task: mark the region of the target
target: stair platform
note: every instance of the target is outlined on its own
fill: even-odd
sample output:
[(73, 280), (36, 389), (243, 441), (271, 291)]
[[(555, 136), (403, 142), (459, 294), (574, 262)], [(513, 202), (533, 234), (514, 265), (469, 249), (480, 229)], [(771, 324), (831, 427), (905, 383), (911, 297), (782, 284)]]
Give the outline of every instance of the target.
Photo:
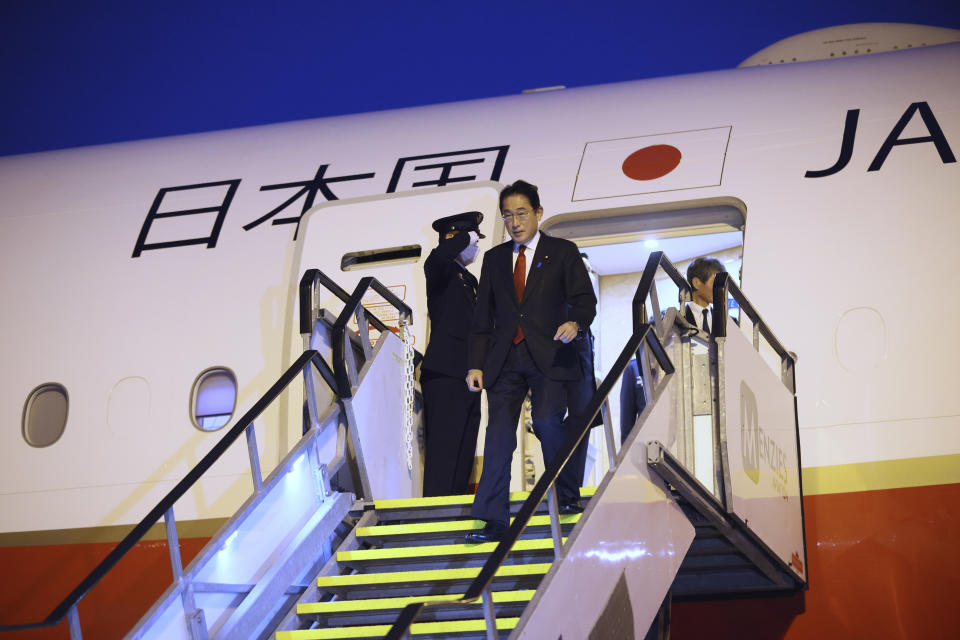
[[(430, 519), (434, 520), (469, 517), (474, 495), (466, 495), (400, 499), (376, 500), (373, 505), (377, 512), (381, 523), (411, 521)], [(510, 492), (510, 514), (515, 515), (530, 492)], [(581, 498), (588, 499), (595, 493), (597, 487), (581, 487)], [(548, 513), (547, 501), (545, 499), (538, 507), (537, 513)]]
[[(486, 638), (486, 620), (482, 619), (439, 622), (416, 622), (411, 625), (410, 636), (429, 640), (447, 638)], [(368, 625), (370, 626), (286, 631), (277, 631), (276, 640), (317, 640), (367, 638), (382, 638), (389, 630), (391, 625)], [(519, 621), (518, 617), (497, 619), (498, 633), (504, 639)]]
[[(465, 604), (458, 602), (498, 543), (464, 543), (464, 534), (483, 528), (484, 521), (468, 518), (474, 495), (398, 500), (382, 500), (353, 509), (363, 515), (344, 545), (328, 562), (313, 586), (315, 602), (301, 601), (296, 608), (299, 630), (277, 631), (276, 640), (383, 637), (406, 604), (431, 601), (410, 631), (413, 638), (487, 638), (482, 602)], [(489, 586), (500, 638), (506, 638), (535, 594), (535, 590), (553, 564), (554, 548), (547, 506), (544, 502), (512, 549), (507, 563), (500, 567)], [(561, 530), (564, 536), (571, 532), (583, 514), (560, 515)], [(511, 510), (515, 515), (528, 493), (511, 493)], [(595, 493), (595, 487), (580, 490), (585, 503)], [(450, 604), (435, 604), (439, 599)]]
[[(408, 597), (376, 598), (361, 600), (339, 600), (316, 603), (306, 603), (298, 605), (296, 613), (303, 618), (311, 618), (323, 626), (335, 626), (385, 624), (392, 624), (406, 605), (422, 602), (430, 602), (434, 605), (422, 611), (420, 620), (425, 622), (483, 618), (480, 600), (472, 604), (460, 604), (461, 594)], [(518, 617), (535, 593), (534, 589), (492, 592), (496, 617)], [(449, 605), (435, 604), (439, 601), (450, 601)]]
[[(496, 542), (475, 544), (452, 544), (365, 549), (339, 552), (336, 559), (341, 565), (357, 570), (375, 570), (382, 571), (394, 568), (401, 570), (406, 566), (415, 564), (422, 569), (437, 569), (458, 566), (462, 567), (481, 566), (489, 555), (497, 546)], [(552, 562), (554, 553), (552, 538), (519, 540), (512, 548), (510, 558), (512, 564), (535, 562)]]
[[(394, 524), (385, 524), (356, 528), (356, 536), (365, 542), (379, 546), (393, 546), (399, 544), (411, 545), (416, 544), (437, 544), (443, 541), (462, 541), (465, 534), (482, 528), (484, 524), (483, 520), (458, 519)], [(549, 515), (538, 515), (531, 518), (520, 539), (539, 538), (550, 535)], [(583, 514), (560, 515), (560, 521), (563, 532), (568, 533), (579, 520)]]
[[(378, 573), (358, 573), (318, 578), (317, 587), (321, 590), (349, 598), (368, 598), (377, 595), (426, 595), (462, 593), (480, 572), (480, 566), (467, 568), (407, 571)], [(534, 588), (550, 568), (551, 563), (503, 565), (494, 576), (491, 586), (496, 590), (510, 590)]]

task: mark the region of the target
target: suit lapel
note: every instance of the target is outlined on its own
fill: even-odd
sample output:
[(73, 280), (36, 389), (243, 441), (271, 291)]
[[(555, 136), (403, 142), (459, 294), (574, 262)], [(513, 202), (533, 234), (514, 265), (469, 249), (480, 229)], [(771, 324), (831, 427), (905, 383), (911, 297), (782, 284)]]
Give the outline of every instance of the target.
[(503, 286), (508, 287), (514, 301), (519, 307), (519, 302), (513, 282), (513, 242), (509, 241), (500, 246), (503, 246), (502, 257), (498, 257), (499, 267), (502, 273)]
[(542, 277), (541, 275), (543, 264), (550, 259), (550, 238), (542, 232), (532, 259), (527, 276), (524, 294), (524, 298), (532, 294), (541, 283)]

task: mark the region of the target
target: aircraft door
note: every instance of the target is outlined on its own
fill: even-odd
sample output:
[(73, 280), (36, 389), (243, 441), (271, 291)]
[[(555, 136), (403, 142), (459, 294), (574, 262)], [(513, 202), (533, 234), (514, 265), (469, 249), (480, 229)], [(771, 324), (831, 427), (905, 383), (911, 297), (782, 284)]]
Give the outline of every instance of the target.
[[(736, 281), (743, 250), (743, 230), (745, 226), (745, 204), (733, 198), (714, 198), (706, 200), (691, 200), (627, 206), (557, 214), (540, 225), (548, 233), (574, 241), (587, 256), (592, 269), (598, 273), (598, 312), (593, 324), (595, 369), (598, 383), (604, 378), (632, 331), (632, 299), (651, 251), (662, 251), (683, 273), (691, 260), (699, 256), (708, 256), (720, 259)], [(638, 370), (628, 369), (609, 395), (607, 405), (616, 449), (633, 427), (645, 402), (643, 381)], [(681, 457), (697, 471), (697, 477), (713, 489), (713, 442), (708, 402), (705, 414), (699, 409), (693, 436), (676, 444), (692, 450)], [(601, 428), (591, 431), (586, 473), (587, 483), (599, 484), (610, 467), (606, 437)], [(678, 306), (679, 290), (666, 274), (657, 274), (654, 283), (661, 310)], [(706, 364), (706, 347), (698, 350), (699, 362)]]
[[(414, 347), (422, 353), (428, 337), (427, 316), (423, 263), (437, 243), (437, 233), (430, 227), (433, 221), (442, 217), (468, 211), (480, 211), (484, 216), (480, 231), (487, 237), (480, 241), (481, 254), (499, 241), (503, 225), (493, 225), (497, 218), (499, 185), (492, 181), (463, 187), (446, 187), (324, 203), (306, 213), (301, 222), (292, 275), (297, 282), (307, 269), (318, 268), (349, 293), (363, 277), (375, 277), (413, 310)], [(373, 312), (388, 326), (397, 327), (397, 314), (371, 291), (363, 306)], [(343, 304), (332, 294), (322, 291), (319, 305), (337, 314)], [(480, 255), (470, 269), (479, 278), (481, 259)]]
[[(431, 225), (435, 219), (463, 212), (480, 211), (484, 217), (480, 230), (486, 237), (480, 240), (481, 253), (500, 241), (504, 228), (497, 215), (500, 184), (486, 182), (324, 203), (309, 211), (302, 219), (290, 274), (296, 284), (308, 269), (319, 269), (348, 293), (352, 293), (362, 277), (374, 277), (413, 310), (413, 347), (422, 354), (429, 338), (424, 262), (439, 240)], [(362, 432), (359, 436), (366, 444), (366, 466), (370, 474), (379, 473), (394, 464), (390, 448), (403, 420), (385, 396), (394, 394), (392, 379), (377, 382), (379, 399), (362, 399), (359, 391), (352, 408)], [(399, 313), (381, 296), (370, 289), (364, 297), (362, 305), (395, 332), (399, 327)], [(345, 305), (334, 294), (321, 287), (317, 294), (317, 305), (338, 316)], [(330, 359), (331, 351), (328, 337), (315, 329), (309, 344)], [(419, 491), (419, 470), (418, 437), (414, 434), (413, 492)], [(334, 455), (336, 440), (332, 437), (321, 441), (321, 461)], [(302, 352), (301, 342), (291, 337), (289, 357), (291, 361)], [(301, 415), (297, 409), (303, 398), (291, 398), (290, 415)], [(479, 254), (469, 269), (478, 278), (482, 260)], [(299, 305), (295, 302), (289, 307), (293, 313), (290, 326), (299, 327), (296, 315)], [(384, 477), (372, 482), (383, 487), (391, 486), (392, 479)], [(373, 487), (374, 497), (407, 497), (400, 495), (387, 495)], [(370, 341), (375, 345), (380, 333), (370, 328)], [(292, 424), (290, 438), (298, 437), (300, 427)], [(396, 360), (402, 361), (402, 350), (392, 346)], [(359, 330), (354, 317), (347, 326), (350, 331)], [(381, 453), (385, 457), (381, 465), (378, 461)], [(396, 379), (398, 389), (403, 379)]]

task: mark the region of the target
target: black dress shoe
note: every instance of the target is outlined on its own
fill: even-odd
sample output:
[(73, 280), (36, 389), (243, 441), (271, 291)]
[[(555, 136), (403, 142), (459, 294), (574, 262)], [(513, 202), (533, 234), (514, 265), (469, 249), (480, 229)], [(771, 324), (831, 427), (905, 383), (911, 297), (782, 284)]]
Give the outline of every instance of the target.
[(465, 535), (466, 542), (471, 543), (482, 543), (499, 541), (503, 537), (507, 530), (507, 526), (496, 522), (488, 521), (482, 529), (478, 531), (473, 531)]
[(559, 515), (569, 515), (582, 513), (584, 510), (584, 508), (578, 500), (561, 505), (559, 508)]

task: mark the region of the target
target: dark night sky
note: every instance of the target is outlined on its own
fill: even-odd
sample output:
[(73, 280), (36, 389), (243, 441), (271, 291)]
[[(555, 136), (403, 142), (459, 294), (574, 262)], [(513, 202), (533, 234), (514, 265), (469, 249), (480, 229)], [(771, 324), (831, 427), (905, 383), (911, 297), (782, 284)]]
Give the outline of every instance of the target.
[(557, 85), (576, 86), (731, 68), (759, 50), (783, 38), (827, 26), (863, 22), (902, 22), (960, 28), (960, 0), (871, 0), (776, 3), (747, 0), (736, 4), (699, 0), (687, 2), (448, 1), (336, 2), (325, 0), (266, 3), (212, 1), (172, 2), (5, 0), (0, 7), (0, 74), (3, 89), (0, 155), (6, 155), (518, 93), (524, 89)]

